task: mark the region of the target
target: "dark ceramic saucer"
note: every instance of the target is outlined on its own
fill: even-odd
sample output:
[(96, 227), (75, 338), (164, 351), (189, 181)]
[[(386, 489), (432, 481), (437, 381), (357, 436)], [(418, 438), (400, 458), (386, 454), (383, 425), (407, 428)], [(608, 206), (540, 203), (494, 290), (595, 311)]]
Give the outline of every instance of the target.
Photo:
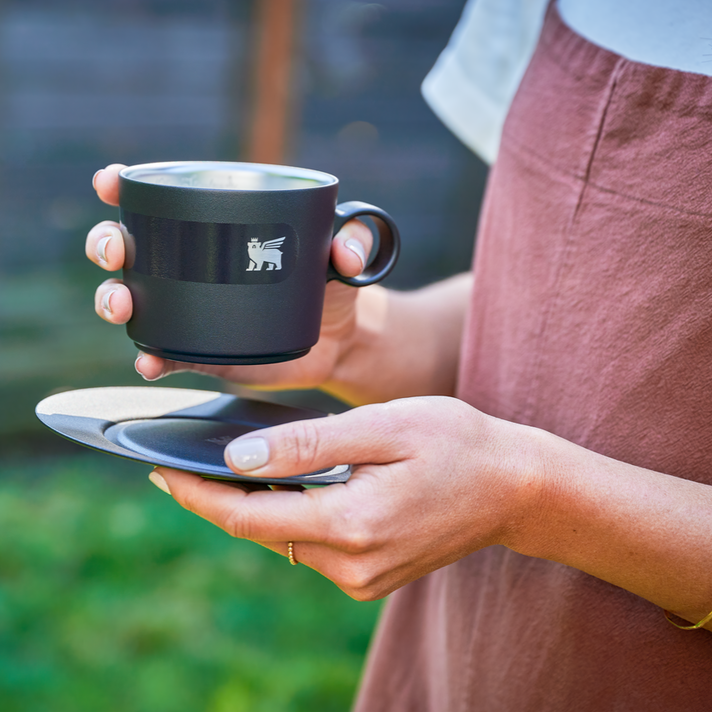
[(346, 465), (292, 477), (269, 479), (234, 474), (224, 462), (223, 451), (228, 441), (251, 431), (297, 420), (323, 417), (323, 413), (214, 392), (186, 389), (147, 387), (105, 387), (63, 392), (44, 399), (36, 407), (36, 415), (42, 423), (67, 439), (97, 450), (136, 461), (190, 471), (211, 479), (269, 484), (330, 484), (346, 481), (350, 475), (350, 466)]

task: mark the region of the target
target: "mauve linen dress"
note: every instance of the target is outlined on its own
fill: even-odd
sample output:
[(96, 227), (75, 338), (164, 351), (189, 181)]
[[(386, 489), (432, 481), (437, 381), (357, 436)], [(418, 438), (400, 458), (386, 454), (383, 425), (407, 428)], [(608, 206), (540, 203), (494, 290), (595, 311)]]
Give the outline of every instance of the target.
[[(475, 256), (475, 285), (462, 353), (458, 397), (494, 416), (539, 427), (618, 460), (707, 484), (712, 483), (712, 78), (631, 62), (586, 40), (565, 26), (553, 4), (548, 11), (541, 39), (508, 116), (497, 161), (491, 172)], [(660, 608), (620, 588), (558, 563), (523, 556), (503, 547), (489, 547), (396, 591), (387, 602), (369, 657), (356, 708), (357, 712), (480, 711), (489, 712), (712, 711), (712, 632), (679, 630), (667, 623)]]

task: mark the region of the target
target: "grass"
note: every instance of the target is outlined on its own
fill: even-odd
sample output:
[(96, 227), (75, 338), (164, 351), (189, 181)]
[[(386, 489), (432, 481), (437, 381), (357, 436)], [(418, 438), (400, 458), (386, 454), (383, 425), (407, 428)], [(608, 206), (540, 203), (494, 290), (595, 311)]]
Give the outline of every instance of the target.
[(284, 558), (249, 542), (238, 541), (182, 509), (147, 481), (147, 467), (88, 452), (39, 460), (18, 457), (0, 462), (0, 694), (3, 712), (240, 712), (343, 711), (349, 708), (379, 605), (356, 603), (306, 566), (291, 567)]

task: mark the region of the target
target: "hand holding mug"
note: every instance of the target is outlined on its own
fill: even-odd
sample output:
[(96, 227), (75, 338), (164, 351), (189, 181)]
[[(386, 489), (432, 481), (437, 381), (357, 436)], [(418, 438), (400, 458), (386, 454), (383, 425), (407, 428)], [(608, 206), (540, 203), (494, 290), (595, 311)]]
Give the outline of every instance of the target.
[[(212, 365), (201, 363), (189, 364), (185, 362), (168, 361), (156, 356), (143, 355), (137, 363), (137, 368), (147, 379), (153, 379), (174, 371), (187, 369), (196, 370), (255, 385), (268, 385), (283, 387), (312, 387), (320, 385), (329, 379), (340, 354), (354, 329), (356, 297), (359, 290), (362, 298), (374, 298), (373, 289), (356, 290), (336, 281), (330, 281), (326, 287), (326, 297), (318, 342), (309, 355), (291, 363), (268, 365), (258, 365), (248, 368), (244, 368), (217, 363)], [(231, 265), (232, 275), (223, 271), (222, 284), (206, 284), (189, 280), (196, 277), (191, 272), (209, 271), (211, 265), (187, 263), (188, 280), (184, 282), (171, 278), (177, 275), (161, 275), (160, 270), (167, 266), (155, 260), (155, 245), (149, 245), (147, 256), (145, 244), (143, 255), (136, 255), (127, 229), (114, 222), (104, 221), (89, 232), (86, 248), (88, 257), (103, 268), (111, 271), (124, 267), (127, 258), (135, 264), (137, 257), (144, 262), (139, 266), (144, 273), (158, 268), (159, 276), (150, 279), (162, 286), (175, 287), (177, 282), (179, 287), (199, 291), (204, 288), (261, 290), (263, 294), (268, 293), (270, 287), (295, 281), (298, 275), (285, 273), (285, 267), (294, 270), (294, 261), (290, 264), (283, 263), (280, 275), (275, 262), (269, 263), (267, 257), (278, 258), (281, 245), (277, 247), (278, 252), (271, 254), (267, 245), (267, 254), (255, 255), (258, 260), (251, 260), (250, 245), (259, 241), (263, 249), (268, 239), (257, 239), (244, 230), (242, 236), (233, 234), (225, 236), (228, 241), (232, 238), (242, 238), (241, 251)], [(348, 215), (336, 215), (336, 221), (346, 222), (331, 241), (330, 232), (326, 237), (322, 234), (317, 251), (325, 244), (327, 248), (326, 259), (319, 257), (322, 261), (321, 269), (328, 269), (330, 278), (357, 278), (356, 283), (382, 277), (392, 265), (397, 253), (397, 231), (392, 239), (383, 220), (391, 221), (386, 215), (374, 208), (361, 204), (352, 207), (352, 214), (372, 214), (374, 210), (381, 219), (381, 233), (382, 239), (389, 251), (380, 250), (365, 277), (358, 277), (363, 271), (365, 260), (371, 249), (371, 232), (357, 220), (346, 220)], [(110, 279), (100, 286), (96, 295), (96, 309), (101, 317), (115, 324), (125, 323), (134, 315), (135, 301), (127, 287), (120, 280)], [(336, 179), (318, 172), (304, 171), (309, 179), (315, 173), (318, 180), (306, 189), (297, 189), (282, 191), (286, 195), (296, 196), (298, 201), (302, 201), (312, 193), (312, 201), (316, 192), (318, 200), (312, 203), (321, 213), (321, 233), (325, 231), (322, 223), (334, 221), (334, 216), (325, 217), (331, 200), (335, 206)], [(118, 165), (113, 165), (95, 175), (94, 184), (101, 199), (115, 206), (119, 201), (119, 172), (125, 167)], [(180, 303), (174, 304), (164, 298), (165, 317), (179, 329), (185, 320)], [(203, 223), (197, 226), (197, 239), (206, 238), (203, 243), (217, 242), (214, 225)], [(184, 196), (195, 191), (180, 192), (181, 188), (169, 185), (168, 192), (178, 193), (173, 202), (178, 211), (186, 209)], [(285, 222), (293, 212), (287, 205), (280, 215), (273, 213), (272, 217), (284, 232)], [(319, 279), (307, 276), (307, 286), (317, 286), (317, 304), (327, 275), (322, 275), (320, 288)], [(208, 197), (220, 196), (232, 202), (234, 195), (224, 196), (230, 191), (213, 189), (208, 191)], [(258, 284), (236, 286), (223, 283), (236, 277), (239, 282), (252, 280)], [(274, 303), (288, 307), (293, 299), (282, 295)], [(298, 229), (306, 240), (310, 238), (308, 227), (303, 223)], [(148, 189), (160, 192), (165, 186), (149, 184)], [(260, 196), (253, 193), (247, 196), (248, 202)], [(156, 222), (167, 222), (175, 218), (159, 218)], [(282, 281), (274, 280), (270, 283), (270, 278), (286, 276)], [(187, 237), (195, 244), (196, 234)], [(138, 205), (144, 213), (149, 211), (144, 206)], [(141, 280), (147, 275), (139, 274), (137, 280)], [(225, 222), (217, 230), (225, 230)], [(244, 195), (246, 191), (232, 191)], [(279, 235), (275, 240), (289, 235)], [(175, 256), (168, 253), (168, 260)], [(205, 324), (199, 325), (205, 331)], [(178, 213), (179, 218), (186, 215)], [(259, 285), (260, 280), (267, 283)], [(141, 190), (146, 186), (138, 185)], [(288, 174), (287, 179), (294, 178)], [(143, 217), (140, 213), (139, 223)]]

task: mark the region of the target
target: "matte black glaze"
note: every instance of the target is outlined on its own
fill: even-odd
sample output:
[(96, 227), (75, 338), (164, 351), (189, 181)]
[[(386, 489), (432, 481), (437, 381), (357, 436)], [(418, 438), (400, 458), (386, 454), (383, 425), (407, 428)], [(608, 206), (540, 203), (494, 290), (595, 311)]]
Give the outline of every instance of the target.
[[(305, 355), (318, 339), (327, 279), (338, 279), (354, 286), (368, 285), (385, 277), (395, 264), (399, 250), (399, 233), (391, 218), (379, 208), (358, 202), (336, 205), (338, 182), (333, 176), (313, 171), (255, 164), (156, 164), (125, 169), (120, 176), (120, 207), (128, 253), (123, 279), (133, 295), (134, 311), (126, 330), (140, 350), (174, 360), (223, 364), (248, 364), (284, 361)], [(371, 215), (379, 228), (380, 246), (371, 266), (358, 278), (343, 278), (329, 266), (331, 237), (347, 220), (358, 215)], [(250, 172), (254, 175), (281, 173), (274, 181), (276, 188), (241, 190), (141, 182), (130, 177), (143, 169), (169, 173), (188, 165), (197, 176), (204, 165), (207, 173), (218, 175), (221, 169)], [(280, 187), (280, 179), (291, 187)]]

